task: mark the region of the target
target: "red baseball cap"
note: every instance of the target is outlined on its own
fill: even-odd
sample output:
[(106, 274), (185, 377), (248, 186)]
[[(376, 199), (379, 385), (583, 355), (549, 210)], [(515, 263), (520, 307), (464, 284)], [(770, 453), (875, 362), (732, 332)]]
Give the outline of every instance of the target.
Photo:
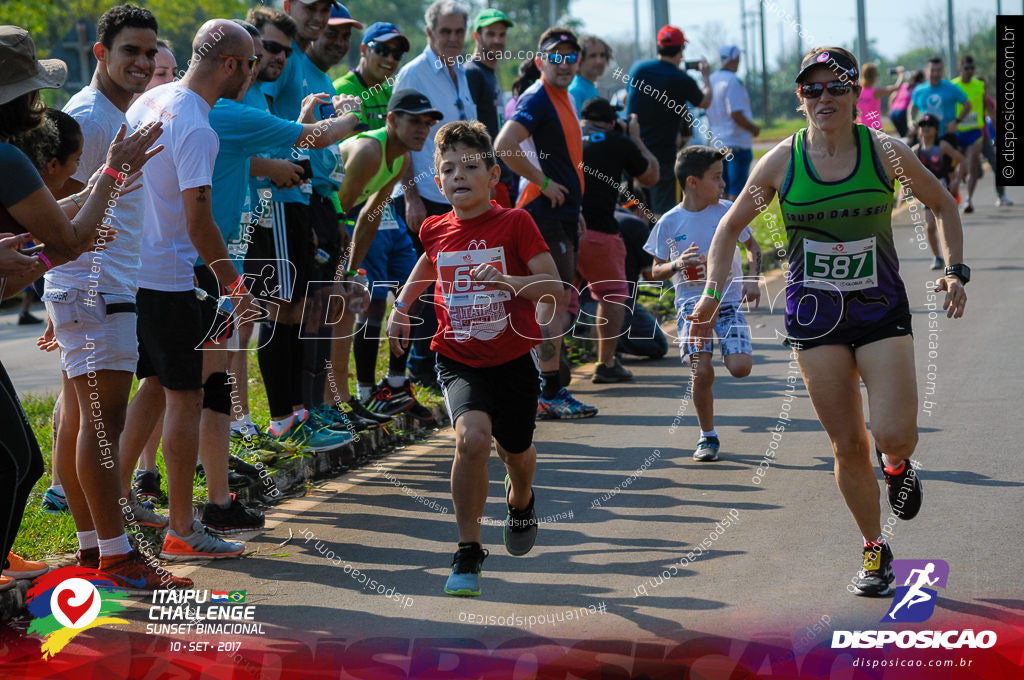
[(669, 25), (665, 25), (658, 31), (657, 38), (657, 42), (659, 46), (666, 47), (682, 46), (688, 42), (682, 30), (676, 27)]

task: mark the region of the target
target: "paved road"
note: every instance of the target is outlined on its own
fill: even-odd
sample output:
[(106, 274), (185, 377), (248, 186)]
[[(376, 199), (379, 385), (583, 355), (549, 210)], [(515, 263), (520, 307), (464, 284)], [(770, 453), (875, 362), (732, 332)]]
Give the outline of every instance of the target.
[[(492, 551), (484, 566), (483, 597), (456, 599), (442, 594), (456, 535), (448, 484), (452, 447), (446, 432), (356, 473), (314, 488), (309, 495), (273, 508), (266, 532), (248, 541), (256, 553), (241, 561), (216, 562), (175, 570), (196, 580), (197, 588), (246, 591), (269, 635), (333, 635), (470, 638), (490, 646), (529, 634), (568, 639), (610, 638), (672, 642), (696, 631), (750, 637), (770, 632), (794, 635), (822, 620), (833, 629), (875, 628), (887, 604), (850, 595), (845, 587), (860, 565), (860, 538), (832, 479), (832, 455), (799, 379), (794, 393), (786, 392), (790, 356), (772, 336), (782, 318), (763, 309), (748, 317), (756, 333), (754, 373), (743, 381), (720, 377), (716, 385), (717, 426), (723, 442), (721, 462), (699, 465), (688, 457), (696, 439), (694, 412), (685, 395), (684, 371), (676, 357), (630, 364), (637, 380), (628, 385), (598, 386), (577, 379), (576, 396), (602, 409), (597, 419), (539, 423), (535, 438), (540, 454), (536, 488), (538, 513), (556, 520), (542, 525), (536, 549), (524, 559), (505, 554), (498, 526), (484, 526), (484, 542)], [(912, 228), (900, 225), (895, 233), (913, 308), (921, 399), (919, 460), (926, 491), (924, 510), (915, 521), (896, 523), (891, 539), (897, 558), (945, 558), (951, 569), (949, 584), (939, 601), (939, 617), (957, 620), (956, 627), (980, 629), (993, 620), (1020, 625), (1024, 620), (1019, 574), (1021, 497), (1019, 388), (1024, 362), (1015, 350), (1024, 344), (1021, 207), (997, 210), (990, 205), (991, 185), (982, 184), (978, 211), (966, 220), (967, 260), (974, 272), (966, 318), (956, 323), (937, 315), (933, 359), (928, 357), (928, 257), (914, 245)], [(492, 457), (488, 519), (502, 519), (501, 463)], [(785, 403), (791, 407), (775, 458), (754, 483)], [(353, 576), (353, 567), (383, 585), (384, 595), (372, 593)], [(144, 630), (145, 609), (134, 613), (135, 630)], [(479, 624), (487, 616), (524, 619)], [(552, 620), (529, 625), (528, 616)], [(658, 576), (675, 564), (667, 580)]]

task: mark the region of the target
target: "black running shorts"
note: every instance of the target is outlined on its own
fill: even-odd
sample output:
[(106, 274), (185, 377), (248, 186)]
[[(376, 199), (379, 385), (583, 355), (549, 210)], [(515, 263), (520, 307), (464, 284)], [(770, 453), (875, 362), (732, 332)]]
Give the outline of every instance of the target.
[(139, 288), (136, 299), (138, 309), (137, 324), (139, 347), (139, 360), (136, 374), (139, 380), (156, 375), (162, 386), (168, 389), (183, 391), (201, 389), (203, 385), (202, 376), (203, 354), (198, 348), (203, 339), (206, 330), (203, 326), (200, 305), (194, 291), (168, 292)]
[(810, 349), (819, 346), (836, 344), (848, 346), (853, 351), (868, 344), (891, 337), (900, 337), (906, 335), (913, 335), (911, 321), (912, 317), (909, 311), (893, 320), (887, 320), (876, 326), (868, 329), (862, 334), (852, 340), (841, 341), (830, 340), (828, 335), (822, 338), (807, 340), (786, 339), (783, 344), (792, 348), (796, 346), (797, 351)]
[(493, 438), (508, 453), (522, 453), (530, 447), (537, 414), (537, 399), (540, 392), (539, 373), (531, 353), (497, 366), (480, 368), (469, 366), (438, 353), (436, 367), (438, 378), (453, 425), (461, 415), (469, 411), (484, 411), (491, 417)]

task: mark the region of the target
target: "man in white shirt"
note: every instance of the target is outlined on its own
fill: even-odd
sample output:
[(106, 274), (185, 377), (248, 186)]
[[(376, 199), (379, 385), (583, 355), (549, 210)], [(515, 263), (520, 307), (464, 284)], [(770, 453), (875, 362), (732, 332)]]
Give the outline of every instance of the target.
[[(162, 583), (151, 556), (132, 551), (124, 528), (126, 508), (140, 524), (162, 528), (168, 519), (139, 504), (134, 495), (121, 498), (118, 446), (135, 368), (138, 360), (135, 305), (142, 226), (143, 194), (138, 191), (109, 197), (106, 222), (118, 235), (105, 249), (87, 252), (76, 260), (50, 270), (45, 276), (46, 286), (43, 298), (61, 351), (62, 384), (60, 434), (55, 447), (55, 463), (75, 521), (79, 547), (76, 557), (80, 566), (102, 569), (113, 577), (116, 585), (138, 593), (167, 587), (192, 588), (192, 581), (174, 577)], [(157, 52), (157, 19), (146, 9), (122, 4), (105, 12), (97, 23), (97, 41), (92, 50), (98, 61), (91, 83), (73, 96), (64, 109), (82, 128), (83, 150), (78, 169), (63, 189), (74, 197), (86, 186), (90, 177), (107, 163), (108, 146), (126, 122), (125, 113), (134, 94), (143, 92), (154, 69)]]
[[(393, 90), (413, 89), (424, 95), (443, 116), (435, 129), (450, 121), (477, 119), (477, 109), (470, 90), (462, 60), (468, 22), (468, 11), (465, 6), (451, 0), (436, 0), (426, 9), (425, 20), (428, 44), (422, 53), (404, 66), (397, 75)], [(446, 214), (451, 208), (435, 182), (434, 154), (435, 148), (434, 138), (431, 133), (420, 151), (411, 151), (412, 163), (393, 192), (394, 210), (411, 234), (418, 254), (424, 252), (417, 234), (426, 216)], [(436, 319), (432, 305), (425, 305), (418, 315), (424, 318), (424, 323), (416, 332), (408, 358), (408, 371), (414, 381), (427, 385), (436, 384), (434, 369), (435, 355), (429, 347), (431, 338), (436, 331)]]
[[(200, 421), (203, 409), (230, 414), (231, 396), (226, 374), (217, 372), (203, 380), (203, 354), (199, 349), (205, 337), (200, 304), (193, 290), (193, 270), (197, 255), (205, 261), (232, 300), (238, 318), (260, 315), (233, 264), (212, 214), (211, 183), (219, 141), (208, 120), (210, 110), (220, 97), (235, 99), (249, 79), (255, 62), (253, 41), (241, 26), (226, 20), (210, 20), (200, 28), (193, 42), (190, 66), (182, 80), (147, 91), (128, 111), (128, 122), (135, 127), (155, 120), (163, 121), (165, 151), (144, 168), (144, 222), (138, 294), (139, 379), (149, 383), (137, 393), (129, 408), (129, 429), (133, 413), (143, 414), (165, 401), (163, 447), (168, 475), (169, 527), (160, 555), (169, 561), (240, 556), (244, 545), (214, 538), (192, 514), (192, 484), (198, 452)], [(139, 451), (122, 450), (122, 465), (131, 470)], [(152, 389), (154, 379), (164, 389)]]
[(723, 178), (727, 184), (722, 197), (727, 200), (735, 200), (740, 194), (746, 181), (752, 160), (753, 138), (759, 135), (761, 129), (753, 123), (748, 92), (736, 74), (742, 52), (736, 45), (723, 45), (720, 51), (721, 69), (713, 73), (710, 78), (712, 97), (707, 113), (712, 136), (711, 145), (715, 148), (728, 148), (732, 152), (725, 158)]

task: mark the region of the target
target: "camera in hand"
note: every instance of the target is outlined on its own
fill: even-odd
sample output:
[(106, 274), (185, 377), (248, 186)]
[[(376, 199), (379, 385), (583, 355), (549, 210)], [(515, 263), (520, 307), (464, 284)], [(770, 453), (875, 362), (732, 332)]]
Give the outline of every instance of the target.
[(302, 173), (300, 176), (300, 180), (311, 180), (313, 175), (312, 174), (311, 161), (307, 158), (301, 158), (293, 161), (297, 165), (303, 168)]
[(695, 60), (691, 61), (684, 61), (684, 68), (687, 70), (699, 70), (701, 62), (700, 60)]
[(889, 75), (892, 76), (898, 75), (900, 71), (900, 67), (890, 67), (889, 70)]
[(326, 120), (333, 118), (337, 115), (335, 108), (331, 102), (326, 102), (318, 106), (318, 110), (321, 120)]

